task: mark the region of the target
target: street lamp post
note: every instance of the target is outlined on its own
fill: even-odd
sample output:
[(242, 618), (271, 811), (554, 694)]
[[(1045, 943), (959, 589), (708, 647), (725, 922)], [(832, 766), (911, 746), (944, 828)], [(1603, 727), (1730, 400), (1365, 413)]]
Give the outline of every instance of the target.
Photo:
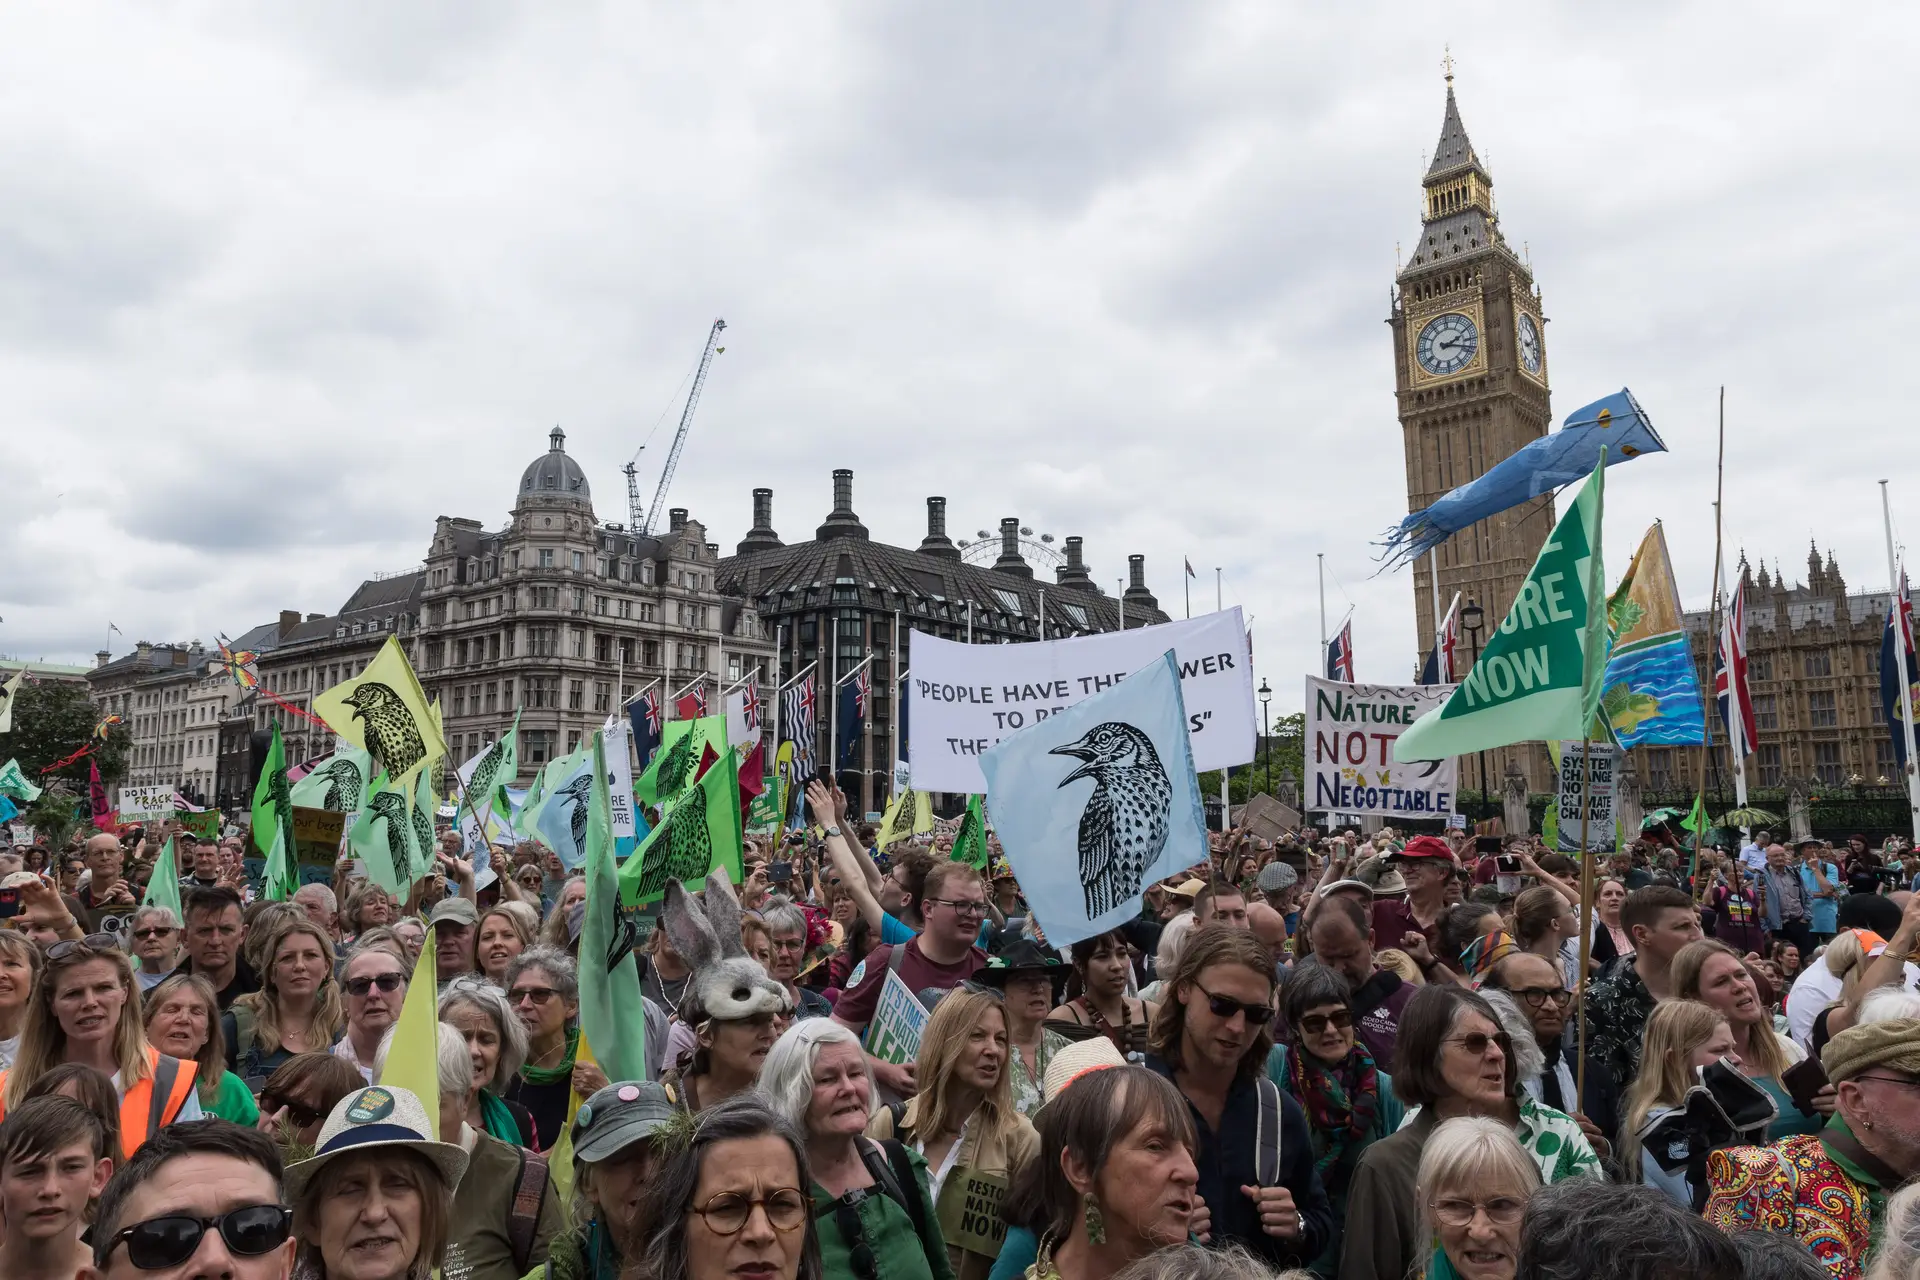
[(1272, 795), (1270, 717), (1271, 688), (1264, 677), (1262, 683), (1257, 692), (1263, 709), (1263, 789), (1268, 795)]
[[(1460, 612), (1461, 624), (1467, 635), (1470, 648), (1470, 669), (1476, 663), (1479, 651), (1478, 636), (1484, 621), (1484, 611), (1471, 597)], [(1483, 818), (1487, 805), (1487, 781), (1485, 753), (1483, 748), (1478, 754), (1479, 787)]]

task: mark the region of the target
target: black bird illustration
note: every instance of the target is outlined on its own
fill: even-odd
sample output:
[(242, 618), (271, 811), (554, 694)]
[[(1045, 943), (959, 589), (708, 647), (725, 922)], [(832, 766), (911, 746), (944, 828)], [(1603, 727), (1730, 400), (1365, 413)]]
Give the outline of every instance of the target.
[(403, 779), (428, 754), (424, 739), (414, 717), (398, 694), (386, 684), (376, 681), (366, 681), (357, 686), (344, 702), (354, 708), (354, 717), (363, 721), (367, 727), (366, 746), (393, 779)]
[(433, 813), (430, 808), (422, 808), (417, 802), (410, 806), (415, 861), (412, 872), (416, 879), (430, 873), (434, 865)]
[(665, 822), (665, 830), (655, 838), (641, 872), (639, 897), (643, 900), (664, 892), (666, 881), (671, 878), (690, 883), (705, 876), (712, 865), (713, 851), (703, 796), (697, 792), (674, 807)]
[(388, 854), (396, 876), (405, 885), (412, 880), (412, 860), (410, 849), (413, 841), (406, 797), (395, 791), (381, 791), (368, 800), (369, 813), (362, 816), (361, 822), (385, 821)]
[(1079, 864), (1088, 919), (1097, 918), (1139, 894), (1145, 870), (1161, 855), (1169, 832), (1171, 783), (1149, 736), (1129, 723), (1113, 721), (1099, 724), (1077, 741), (1052, 748), (1049, 754), (1073, 756), (1083, 762), (1058, 783), (1061, 788), (1081, 778), (1092, 777), (1096, 784), (1080, 818), (1078, 829)]
[(294, 866), (297, 860), (292, 811), (291, 786), (284, 769), (273, 769), (268, 782), (269, 792), (269, 802), (275, 812), (289, 866)]
[(918, 812), (919, 794), (909, 788), (903, 795), (894, 828), (894, 834), (899, 835), (904, 834), (909, 835), (914, 832), (918, 824)]
[(494, 795), (505, 761), (506, 738), (493, 743), (475, 766), (470, 778), (463, 787), (475, 820), (484, 822), (483, 815), (492, 808)]
[(333, 812), (350, 813), (356, 812), (359, 806), (365, 780), (358, 765), (354, 760), (343, 757), (337, 757), (317, 772), (316, 776), (327, 780), (327, 787), (320, 807)]
[(695, 762), (694, 749), (695, 733), (689, 732), (680, 737), (665, 753), (655, 774), (655, 796), (662, 801), (669, 799), (680, 791), (691, 776)]
[(570, 834), (573, 842), (575, 863), (584, 853), (585, 832), (589, 810), (589, 796), (595, 779), (591, 772), (582, 774), (554, 793), (547, 803), (570, 802), (572, 806), (569, 816)]

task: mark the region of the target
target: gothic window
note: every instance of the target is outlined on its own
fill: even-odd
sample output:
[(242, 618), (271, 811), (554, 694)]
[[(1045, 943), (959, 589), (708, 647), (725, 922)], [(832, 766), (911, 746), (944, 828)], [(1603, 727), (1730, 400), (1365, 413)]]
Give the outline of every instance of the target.
[(1755, 654), (1749, 656), (1749, 681), (1771, 681), (1773, 677), (1773, 666), (1774, 656), (1770, 654)]
[(1815, 767), (1815, 774), (1822, 783), (1831, 786), (1841, 785), (1844, 781), (1844, 770), (1841, 758), (1841, 745), (1837, 742), (1815, 742), (1813, 746)]
[(1756, 727), (1763, 730), (1778, 729), (1778, 720), (1777, 695), (1753, 695)]
[(1837, 725), (1837, 716), (1834, 691), (1808, 691), (1809, 726), (1817, 728), (1822, 727), (1833, 727)]
[(1831, 675), (1831, 655), (1828, 649), (1809, 650), (1804, 656), (1804, 674), (1809, 677), (1822, 677)]
[(1783, 774), (1782, 763), (1782, 747), (1777, 744), (1761, 744), (1756, 751), (1760, 784), (1765, 787), (1776, 787), (1782, 785)]

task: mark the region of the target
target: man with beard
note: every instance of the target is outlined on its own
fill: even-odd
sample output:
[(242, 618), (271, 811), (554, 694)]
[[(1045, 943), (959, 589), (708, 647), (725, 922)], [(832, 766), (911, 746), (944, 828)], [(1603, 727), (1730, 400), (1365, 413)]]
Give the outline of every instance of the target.
[(1373, 939), (1367, 912), (1347, 896), (1334, 896), (1318, 904), (1307, 925), (1313, 961), (1342, 974), (1353, 988), (1352, 1004), (1357, 1019), (1355, 1031), (1377, 1063), (1393, 1063), (1401, 1010), (1412, 997), (1415, 989), (1390, 970), (1375, 969)]
[(1199, 1193), (1211, 1212), (1212, 1242), (1238, 1242), (1273, 1268), (1297, 1267), (1321, 1254), (1331, 1238), (1334, 1216), (1316, 1170), (1310, 1132), (1300, 1105), (1265, 1078), (1274, 1010), (1274, 957), (1249, 931), (1217, 925), (1196, 931), (1173, 974), (1165, 976), (1167, 997), (1152, 1026), (1145, 1066), (1170, 1080), (1187, 1100), (1199, 1143), (1194, 1153)]

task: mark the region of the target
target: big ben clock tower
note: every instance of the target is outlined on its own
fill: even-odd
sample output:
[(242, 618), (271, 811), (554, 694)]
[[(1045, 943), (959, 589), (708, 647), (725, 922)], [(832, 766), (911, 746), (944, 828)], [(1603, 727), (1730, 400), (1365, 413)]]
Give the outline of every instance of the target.
[[(1549, 431), (1548, 357), (1540, 296), (1527, 264), (1514, 254), (1499, 228), (1490, 175), (1473, 150), (1457, 108), (1449, 67), (1443, 124), (1435, 154), (1424, 178), (1423, 223), (1414, 252), (1398, 275), (1391, 316), (1398, 414), (1403, 429), (1409, 510), (1420, 510)], [(1481, 648), (1502, 620), (1553, 525), (1550, 494), (1476, 523), (1438, 547), (1439, 603), (1443, 611), (1454, 592), (1482, 607)], [(1433, 644), (1433, 555), (1414, 564), (1415, 607), (1420, 654)], [(1507, 758), (1490, 752), (1488, 786), (1497, 791)], [(1476, 770), (1462, 776), (1463, 787), (1480, 789)]]

